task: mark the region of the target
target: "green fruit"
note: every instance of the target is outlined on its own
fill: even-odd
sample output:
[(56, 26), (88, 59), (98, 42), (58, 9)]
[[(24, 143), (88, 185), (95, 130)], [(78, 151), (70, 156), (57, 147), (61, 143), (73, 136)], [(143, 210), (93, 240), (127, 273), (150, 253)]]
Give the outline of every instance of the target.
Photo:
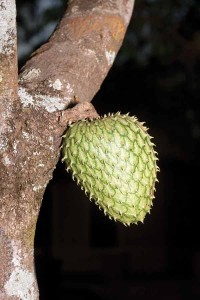
[(63, 160), (66, 164), (67, 170), (71, 170), (77, 181), (89, 196), (92, 199), (103, 209), (106, 215), (127, 225), (140, 221), (143, 222), (145, 215), (150, 212), (154, 195), (156, 176), (158, 169), (156, 162), (157, 158), (151, 140), (146, 128), (134, 117), (118, 114), (105, 116), (102, 118), (91, 120), (82, 120), (70, 125), (63, 139), (62, 151), (63, 153)]

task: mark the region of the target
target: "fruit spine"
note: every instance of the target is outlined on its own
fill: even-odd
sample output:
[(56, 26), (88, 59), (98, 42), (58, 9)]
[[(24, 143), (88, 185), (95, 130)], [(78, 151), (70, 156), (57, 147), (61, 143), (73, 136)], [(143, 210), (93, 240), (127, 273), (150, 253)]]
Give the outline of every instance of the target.
[(112, 218), (121, 222), (125, 225), (129, 225), (132, 223), (143, 222), (145, 215), (150, 212), (154, 195), (156, 176), (158, 169), (156, 163), (157, 159), (153, 144), (150, 136), (147, 132), (147, 128), (134, 117), (118, 113), (91, 120), (82, 120), (70, 125), (70, 126), (63, 138), (62, 152), (63, 154), (63, 160), (66, 164), (67, 169), (72, 171), (73, 176), (89, 196), (99, 207), (103, 209), (105, 214)]

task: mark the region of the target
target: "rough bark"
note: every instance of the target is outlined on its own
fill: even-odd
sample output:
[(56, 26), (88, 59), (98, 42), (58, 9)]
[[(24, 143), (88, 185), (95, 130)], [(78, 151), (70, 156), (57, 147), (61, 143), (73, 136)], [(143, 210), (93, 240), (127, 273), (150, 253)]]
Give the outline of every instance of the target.
[(14, 0), (2, 0), (0, 4), (0, 23), (4, 15), (3, 22), (0, 27), (4, 26), (4, 32), (7, 36), (1, 34), (1, 44), (5, 41), (4, 46), (0, 46), (1, 69), (0, 74), (0, 120), (1, 124), (0, 137), (0, 166), (1, 170), (0, 187), (0, 259), (2, 263), (0, 275), (0, 299), (27, 299), (34, 300), (39, 298), (34, 272), (33, 251), (34, 234), (38, 215), (44, 191), (50, 179), (59, 157), (60, 147), (63, 133), (69, 122), (76, 121), (83, 118), (94, 118), (98, 116), (95, 110), (90, 102), (100, 86), (110, 68), (121, 45), (130, 19), (133, 7), (133, 0), (73, 0), (69, 1), (68, 7), (59, 25), (49, 41), (35, 52), (20, 72), (18, 86), (17, 85), (15, 8)]

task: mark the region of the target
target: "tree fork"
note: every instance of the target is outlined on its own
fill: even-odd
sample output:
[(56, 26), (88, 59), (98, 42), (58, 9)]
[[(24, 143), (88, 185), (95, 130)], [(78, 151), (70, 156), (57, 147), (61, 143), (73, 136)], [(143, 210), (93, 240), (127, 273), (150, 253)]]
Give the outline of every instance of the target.
[[(17, 81), (16, 17), (14, 0), (2, 0), (0, 4), (0, 27), (4, 29), (0, 31), (0, 62), (1, 66), (0, 75), (0, 119), (1, 123), (0, 138), (0, 166), (1, 170), (0, 189), (0, 259), (2, 263), (0, 274), (0, 299), (6, 300), (17, 299), (23, 299), (38, 300), (39, 296), (34, 270), (33, 251), (35, 228), (43, 195), (58, 160), (62, 135), (69, 122), (76, 121), (83, 118), (94, 118), (98, 116), (93, 106), (89, 103), (100, 87), (110, 68), (122, 43), (133, 9), (133, 0), (94, 0), (74, 0), (68, 1), (68, 7), (59, 25), (47, 43), (38, 49), (30, 58), (20, 72), (18, 86)], [(74, 108), (69, 108), (72, 104)]]

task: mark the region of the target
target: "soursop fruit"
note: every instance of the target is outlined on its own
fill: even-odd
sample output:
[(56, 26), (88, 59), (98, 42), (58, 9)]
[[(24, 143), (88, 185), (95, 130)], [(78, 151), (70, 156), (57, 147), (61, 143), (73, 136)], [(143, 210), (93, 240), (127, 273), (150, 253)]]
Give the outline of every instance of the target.
[(63, 160), (66, 164), (67, 171), (71, 169), (73, 176), (89, 196), (111, 219), (117, 220), (127, 225), (140, 221), (143, 222), (145, 215), (150, 212), (154, 196), (156, 177), (158, 168), (156, 163), (157, 159), (153, 144), (146, 128), (133, 116), (116, 114), (105, 116), (101, 118), (92, 120), (82, 120), (72, 124), (70, 126), (63, 138), (62, 152), (63, 154)]

